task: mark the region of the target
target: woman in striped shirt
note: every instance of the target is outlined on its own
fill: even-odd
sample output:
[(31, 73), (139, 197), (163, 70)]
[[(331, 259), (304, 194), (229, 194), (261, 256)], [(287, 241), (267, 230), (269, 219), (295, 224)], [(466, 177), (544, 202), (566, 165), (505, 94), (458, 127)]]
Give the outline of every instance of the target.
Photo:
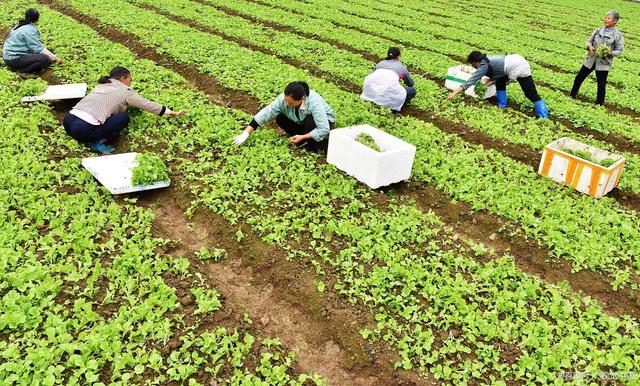
[(175, 112), (166, 107), (141, 97), (130, 88), (132, 77), (130, 71), (123, 67), (114, 67), (108, 76), (100, 77), (97, 85), (90, 94), (85, 97), (65, 116), (63, 124), (67, 133), (81, 143), (89, 144), (91, 150), (103, 154), (110, 154), (116, 149), (106, 144), (117, 136), (128, 126), (130, 119), (126, 111), (129, 105), (148, 111), (161, 116), (166, 115), (176, 118), (182, 116), (186, 111)]

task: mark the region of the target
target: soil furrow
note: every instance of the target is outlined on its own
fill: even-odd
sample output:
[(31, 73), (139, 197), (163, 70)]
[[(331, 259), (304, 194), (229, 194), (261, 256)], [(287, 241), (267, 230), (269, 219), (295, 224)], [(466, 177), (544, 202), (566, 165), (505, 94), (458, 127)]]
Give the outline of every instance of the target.
[[(319, 293), (314, 285), (317, 275), (310, 264), (302, 264), (298, 261), (287, 261), (283, 250), (266, 244), (244, 226), (245, 239), (240, 243), (235, 240), (236, 229), (221, 216), (204, 209), (198, 209), (190, 220), (185, 215), (193, 198), (177, 187), (182, 186), (179, 175), (174, 173), (172, 186), (168, 188), (131, 194), (138, 199), (137, 205), (152, 209), (154, 214), (153, 235), (173, 242), (163, 251), (171, 256), (188, 258), (193, 271), (201, 273), (203, 278), (222, 295), (224, 308), (201, 321), (199, 332), (220, 326), (235, 328), (239, 325), (250, 330), (257, 338), (276, 337), (282, 340), (286, 349), (296, 351), (296, 370), (300, 373), (316, 372), (326, 378), (330, 385), (377, 386), (397, 385), (403, 386), (436, 384), (417, 375), (392, 367), (399, 357), (382, 343), (370, 344), (360, 337), (359, 331), (376, 324), (370, 310), (360, 305), (353, 305), (327, 287), (323, 293)], [(175, 289), (180, 302), (185, 309), (185, 323), (190, 326), (194, 321), (194, 300), (189, 291), (193, 279), (168, 278), (169, 285)], [(206, 262), (195, 258), (195, 253), (203, 246), (210, 248), (224, 248), (229, 257), (221, 262)], [(52, 112), (60, 123), (74, 104), (75, 100), (53, 105)], [(180, 346), (180, 331), (161, 349), (167, 353)], [(63, 83), (48, 71), (42, 76), (49, 84)], [(129, 148), (127, 138), (120, 137), (115, 146), (121, 150)], [(249, 326), (244, 319), (245, 313), (254, 322)], [(115, 202), (126, 204), (120, 197)], [(57, 9), (52, 2), (50, 8)]]
[[(432, 52), (440, 55), (444, 55), (452, 59), (453, 62), (458, 63), (464, 63), (467, 61), (464, 57), (451, 54), (445, 54), (414, 45), (414, 44), (403, 41), (402, 40), (392, 39), (384, 35), (379, 34), (348, 24), (335, 21), (333, 23), (341, 27), (346, 28), (381, 39), (389, 41), (393, 44), (423, 52), (428, 53)], [(609, 112), (627, 115), (633, 118), (640, 118), (640, 114), (631, 109), (614, 105), (608, 102), (605, 102), (604, 106)], [(301, 16), (308, 16), (299, 11), (294, 11), (278, 4), (269, 3), (262, 0), (246, 0), (249, 2), (253, 2), (257, 4), (273, 7)], [(545, 87), (557, 92), (563, 93), (567, 93), (567, 91), (557, 89), (553, 86), (540, 81), (535, 82), (540, 86)], [(578, 95), (577, 99), (586, 102), (593, 102), (582, 95)]]
[[(189, 258), (193, 269), (202, 273), (204, 278), (222, 294), (225, 308), (237, 320), (246, 312), (261, 336), (270, 336), (280, 338), (287, 349), (297, 351), (296, 360), (300, 372), (316, 372), (326, 378), (331, 385), (379, 386), (394, 385), (426, 385), (434, 383), (405, 371), (397, 371), (392, 365), (399, 357), (383, 344), (369, 344), (360, 337), (359, 330), (376, 324), (369, 309), (350, 303), (327, 288), (324, 293), (319, 293), (313, 283), (317, 278), (314, 268), (299, 261), (286, 261), (284, 251), (265, 244), (245, 227), (245, 238), (239, 244), (234, 237), (238, 227), (232, 227), (225, 219), (206, 210), (197, 210), (192, 219), (187, 219), (184, 213), (190, 204), (190, 198), (176, 189), (172, 189), (141, 194), (139, 204), (153, 208), (155, 214), (154, 231), (158, 236), (179, 241), (173, 254)], [(199, 261), (192, 256), (202, 246), (225, 249), (229, 256), (227, 260), (216, 263)]]
[[(293, 29), (293, 28), (263, 20), (236, 12), (226, 7), (214, 7), (217, 9), (231, 16), (239, 17), (251, 22), (282, 32), (296, 34), (320, 42), (333, 45), (337, 48), (359, 55), (363, 58), (375, 62), (382, 60), (382, 57), (377, 56), (369, 52), (360, 50), (342, 43)], [(567, 119), (558, 117), (551, 117), (556, 121), (561, 123), (570, 130), (580, 135), (591, 136), (598, 140), (611, 143), (619, 150), (640, 155), (640, 147), (627, 139), (614, 133), (607, 134), (585, 127), (576, 127), (572, 122)], [(445, 82), (444, 78), (439, 78), (427, 73), (422, 70), (407, 66), (410, 72), (423, 77), (434, 82), (443, 88)], [(532, 111), (525, 111), (518, 105), (509, 107), (533, 117), (534, 115)], [(210, 6), (205, 0), (192, 0), (195, 2)], [(470, 97), (467, 102), (473, 103)]]
[[(414, 183), (399, 186), (400, 192), (416, 200), (420, 208), (424, 211), (432, 210), (457, 232), (477, 241), (483, 242), (496, 249), (499, 254), (508, 251), (515, 257), (518, 267), (526, 272), (537, 274), (543, 269), (547, 269), (548, 273), (539, 275), (545, 280), (552, 283), (565, 280), (569, 282), (574, 290), (579, 291), (600, 301), (605, 311), (616, 316), (626, 314), (640, 318), (640, 302), (631, 290), (622, 290), (618, 292), (612, 292), (609, 282), (599, 275), (590, 271), (582, 271), (578, 273), (572, 273), (569, 267), (550, 267), (548, 252), (533, 241), (522, 240), (524, 247), (519, 248), (516, 242), (519, 236), (500, 235), (503, 228), (511, 228), (508, 221), (487, 212), (473, 212), (468, 205), (460, 202), (452, 203), (452, 197), (427, 185)], [(67, 6), (57, 3), (53, 0), (38, 0), (41, 2), (62, 13), (88, 25), (105, 38), (124, 44), (139, 56), (151, 60), (156, 56), (169, 68), (186, 78), (197, 89), (208, 94), (215, 93), (219, 86), (209, 87), (214, 81), (197, 70), (180, 65), (158, 54), (152, 48), (142, 48), (133, 36), (118, 31), (113, 28), (104, 26), (97, 20), (82, 14)], [(254, 101), (256, 100), (236, 91), (225, 89), (238, 101), (246, 100)], [(246, 111), (255, 111), (254, 106), (238, 104), (234, 107)], [(477, 233), (477, 238), (472, 235)]]
[[(431, 114), (423, 110), (409, 105), (403, 109), (404, 113), (434, 125), (445, 132), (459, 136), (469, 143), (483, 146), (483, 148), (496, 150), (512, 159), (530, 166), (533, 170), (537, 170), (540, 160), (541, 152), (519, 145), (493, 138), (481, 130), (457, 123), (453, 123), (443, 118)], [(341, 90), (357, 94), (361, 93), (361, 87), (345, 80), (337, 81), (333, 75), (317, 68), (311, 63), (305, 62), (282, 55), (263, 47), (258, 46), (246, 41), (229, 36), (219, 31), (189, 19), (177, 16), (145, 3), (141, 8), (155, 12), (171, 20), (188, 26), (202, 32), (214, 35), (249, 49), (277, 57), (284, 62), (297, 68), (303, 68), (313, 75), (338, 86)], [(619, 200), (620, 204), (640, 213), (640, 196), (630, 192), (621, 192), (627, 199)], [(445, 83), (441, 80), (437, 80), (438, 82)], [(258, 110), (248, 112), (253, 113)]]

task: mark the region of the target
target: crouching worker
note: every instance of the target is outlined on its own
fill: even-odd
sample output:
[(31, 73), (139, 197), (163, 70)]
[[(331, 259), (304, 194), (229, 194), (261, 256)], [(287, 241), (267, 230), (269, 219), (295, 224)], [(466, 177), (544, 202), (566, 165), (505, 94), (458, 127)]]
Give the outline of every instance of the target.
[(507, 108), (507, 96), (506, 87), (509, 82), (517, 80), (525, 95), (533, 104), (538, 118), (548, 118), (548, 112), (546, 104), (539, 95), (532, 77), (529, 63), (521, 55), (491, 56), (490, 58), (478, 51), (473, 51), (468, 56), (467, 61), (476, 71), (469, 79), (458, 88), (448, 95), (448, 99), (452, 99), (458, 94), (466, 90), (480, 81), (483, 76), (486, 76), (495, 82), (497, 92), (496, 96), (499, 108)]
[[(375, 66), (374, 71), (365, 78), (361, 99), (372, 102), (378, 105), (390, 108), (394, 113), (398, 113), (404, 105), (408, 104), (416, 95), (416, 91), (414, 87), (414, 82), (408, 70), (400, 61), (400, 49), (396, 47), (390, 47), (388, 51), (386, 59), (382, 60)], [(404, 81), (405, 87), (400, 84), (400, 80)]]
[(306, 82), (292, 82), (286, 86), (285, 90), (271, 103), (256, 114), (250, 123), (242, 133), (234, 138), (233, 142), (237, 145), (243, 144), (254, 130), (275, 118), (277, 124), (289, 137), (289, 141), (299, 147), (303, 147), (311, 151), (327, 151), (329, 131), (335, 127), (335, 115), (333, 110), (329, 105), (317, 92), (310, 90)]
[(114, 67), (108, 75), (100, 78), (96, 87), (86, 96), (65, 116), (63, 124), (68, 134), (81, 143), (88, 144), (92, 151), (104, 154), (112, 153), (115, 149), (107, 144), (117, 136), (128, 126), (130, 119), (126, 111), (129, 105), (148, 111), (161, 116), (166, 115), (176, 118), (183, 115), (186, 111), (175, 112), (166, 107), (150, 101), (138, 95), (130, 88), (132, 80), (131, 72), (123, 67)]
[(52, 61), (61, 64), (62, 60), (45, 47), (35, 26), (40, 17), (39, 13), (36, 9), (30, 8), (25, 13), (25, 18), (19, 22), (17, 26), (13, 28), (3, 45), (3, 58), (6, 65), (13, 71), (26, 74), (35, 74), (40, 72), (49, 67)]

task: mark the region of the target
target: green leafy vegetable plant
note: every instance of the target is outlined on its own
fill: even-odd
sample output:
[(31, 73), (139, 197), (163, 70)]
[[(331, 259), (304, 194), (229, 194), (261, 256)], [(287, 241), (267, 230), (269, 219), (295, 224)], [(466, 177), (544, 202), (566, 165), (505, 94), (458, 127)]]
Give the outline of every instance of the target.
[(611, 55), (611, 48), (605, 44), (601, 44), (597, 46), (595, 52), (596, 56), (601, 57), (603, 58), (608, 57)]
[(19, 93), (24, 96), (34, 96), (42, 94), (48, 86), (47, 82), (39, 78), (33, 78), (35, 79), (30, 79), (24, 80), (21, 84)]
[(366, 133), (362, 132), (357, 135), (355, 139), (359, 142), (378, 152), (382, 152), (381, 148), (379, 147), (372, 136)]
[(592, 158), (590, 153), (586, 151), (581, 150), (563, 149), (564, 152), (593, 163), (600, 165), (604, 167), (608, 167), (617, 162), (610, 158), (606, 158), (600, 161), (599, 162)]
[(132, 170), (132, 182), (134, 186), (152, 184), (160, 181), (165, 182), (169, 182), (170, 180), (168, 168), (159, 156), (153, 153), (145, 152), (137, 155), (136, 160), (137, 165)]

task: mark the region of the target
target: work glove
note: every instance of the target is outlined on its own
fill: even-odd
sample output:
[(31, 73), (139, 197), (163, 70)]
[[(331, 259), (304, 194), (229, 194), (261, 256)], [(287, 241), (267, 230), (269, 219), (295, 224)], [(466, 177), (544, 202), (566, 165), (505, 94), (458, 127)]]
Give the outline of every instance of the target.
[(241, 134), (237, 136), (233, 139), (233, 143), (238, 146), (242, 145), (247, 139), (248, 138), (250, 134), (249, 133), (247, 130), (244, 130)]

